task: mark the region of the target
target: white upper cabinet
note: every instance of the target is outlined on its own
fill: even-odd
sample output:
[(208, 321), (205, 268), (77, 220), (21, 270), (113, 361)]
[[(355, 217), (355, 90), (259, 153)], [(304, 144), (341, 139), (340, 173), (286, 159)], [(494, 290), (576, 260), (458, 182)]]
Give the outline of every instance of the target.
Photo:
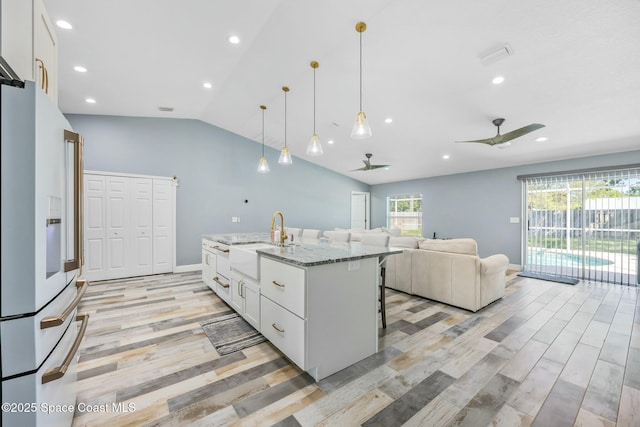
[[(56, 105), (58, 92), (57, 82), (58, 68), (57, 37), (53, 26), (44, 7), (42, 0), (1, 0), (1, 54), (21, 79), (35, 81), (38, 87), (47, 93)], [(44, 71), (42, 67), (44, 63)]]

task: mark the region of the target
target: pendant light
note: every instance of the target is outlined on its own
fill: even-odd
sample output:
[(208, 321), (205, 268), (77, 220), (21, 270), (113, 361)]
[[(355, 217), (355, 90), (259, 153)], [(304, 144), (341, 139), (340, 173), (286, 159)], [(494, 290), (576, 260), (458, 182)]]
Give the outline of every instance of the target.
[(287, 117), (287, 93), (289, 92), (289, 88), (287, 86), (283, 86), (282, 89), (284, 93), (284, 147), (281, 152), (278, 163), (282, 165), (292, 165), (292, 158), (287, 145), (287, 121), (286, 123)]
[(265, 144), (264, 141), (264, 117), (265, 111), (267, 107), (261, 104), (260, 108), (262, 111), (262, 157), (260, 158), (258, 167), (257, 171), (260, 173), (268, 173), (270, 170), (269, 166), (264, 153)]
[(313, 88), (313, 133), (310, 139), (309, 143), (307, 147), (306, 154), (312, 156), (321, 156), (323, 152), (319, 137), (316, 132), (316, 86), (315, 82), (316, 70), (319, 66), (319, 62), (313, 60), (310, 64), (313, 70), (313, 79), (314, 83)]
[(356, 139), (362, 139), (371, 137), (372, 133), (365, 114), (362, 107), (362, 34), (366, 29), (366, 24), (363, 22), (358, 22), (355, 28), (360, 37), (360, 52), (359, 56), (360, 58), (359, 67), (360, 73), (359, 77), (360, 81), (360, 86), (359, 91), (360, 95), (359, 100), (359, 111), (357, 114), (356, 119), (351, 134), (351, 138)]

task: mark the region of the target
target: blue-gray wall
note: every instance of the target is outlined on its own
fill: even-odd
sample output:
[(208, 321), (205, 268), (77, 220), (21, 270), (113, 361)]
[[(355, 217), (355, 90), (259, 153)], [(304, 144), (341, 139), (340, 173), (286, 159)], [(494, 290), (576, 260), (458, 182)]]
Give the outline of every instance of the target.
[(629, 152), (526, 165), (514, 167), (376, 185), (371, 187), (372, 228), (386, 225), (386, 198), (391, 195), (419, 193), (423, 198), (423, 236), (432, 237), (435, 231), (438, 237), (471, 237), (477, 241), (480, 256), (484, 257), (497, 253), (502, 253), (508, 256), (511, 264), (521, 264), (521, 240), (522, 224), (510, 223), (510, 217), (520, 217), (522, 223), (522, 184), (515, 178), (519, 175), (555, 172), (578, 169), (633, 164), (640, 163), (640, 150)]
[[(268, 232), (273, 212), (281, 209), (284, 213), (287, 226), (325, 230), (337, 227), (349, 228), (350, 222), (350, 203), (351, 191), (369, 191), (368, 185), (297, 158), (292, 166), (284, 167), (277, 164), (279, 152), (267, 147), (265, 153), (271, 169), (269, 174), (260, 174), (256, 171), (261, 152), (261, 145), (235, 134), (197, 120), (83, 115), (66, 115), (76, 132), (81, 133), (85, 140), (85, 169), (92, 170), (162, 176), (178, 176), (179, 185), (177, 190), (176, 247), (177, 266), (201, 263), (201, 234), (232, 232)], [(240, 223), (231, 223), (232, 216), (240, 217)]]

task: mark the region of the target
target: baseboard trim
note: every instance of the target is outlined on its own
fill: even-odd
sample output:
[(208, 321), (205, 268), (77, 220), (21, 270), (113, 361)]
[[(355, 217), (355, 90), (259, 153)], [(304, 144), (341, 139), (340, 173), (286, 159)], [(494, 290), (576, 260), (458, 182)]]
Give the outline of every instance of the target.
[(174, 269), (174, 273), (178, 273), (189, 272), (200, 270), (202, 269), (202, 264), (193, 264), (189, 265), (185, 265), (177, 266)]
[(513, 270), (522, 271), (522, 266), (517, 264), (509, 264), (508, 267), (509, 270)]

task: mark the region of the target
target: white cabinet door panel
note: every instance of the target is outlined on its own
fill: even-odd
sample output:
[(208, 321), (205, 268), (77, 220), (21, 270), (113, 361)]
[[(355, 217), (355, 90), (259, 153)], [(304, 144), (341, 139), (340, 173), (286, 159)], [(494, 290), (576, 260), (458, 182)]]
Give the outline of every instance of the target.
[(130, 215), (130, 179), (126, 177), (118, 177), (110, 176), (106, 178), (106, 195), (107, 249), (107, 279), (126, 277), (130, 274), (127, 265), (127, 259), (129, 258), (128, 241), (130, 237), (129, 223)]
[(173, 271), (173, 194), (174, 188), (173, 183), (165, 180), (153, 180), (153, 274), (169, 272)]
[(133, 248), (132, 252), (130, 272), (132, 276), (148, 275), (153, 273), (153, 245), (152, 247), (153, 220), (152, 209), (153, 183), (153, 179), (136, 178), (131, 180), (132, 195), (131, 212), (132, 242)]
[(85, 252), (84, 254), (85, 264), (83, 270), (83, 276), (87, 279), (92, 281), (106, 279), (106, 273), (105, 265), (106, 257), (106, 231), (105, 208), (105, 176), (85, 175), (84, 180), (84, 248)]

